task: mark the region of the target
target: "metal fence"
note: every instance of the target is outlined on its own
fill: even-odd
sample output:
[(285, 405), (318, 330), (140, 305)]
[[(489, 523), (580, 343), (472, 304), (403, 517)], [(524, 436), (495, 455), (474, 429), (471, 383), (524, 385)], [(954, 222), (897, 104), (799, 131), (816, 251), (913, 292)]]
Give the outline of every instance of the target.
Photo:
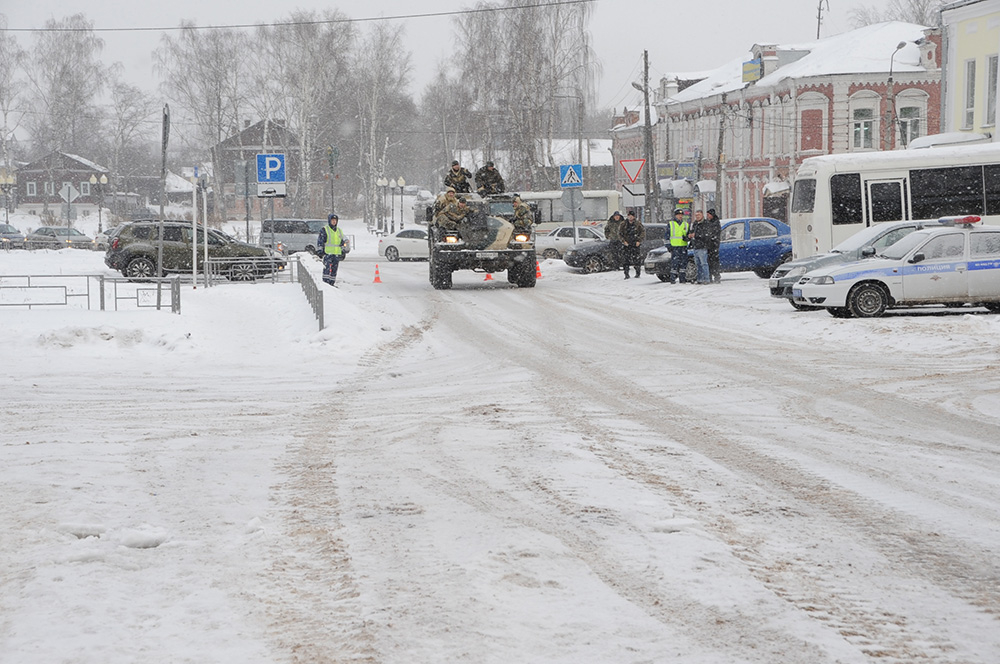
[(135, 283), (123, 278), (110, 278), (103, 275), (0, 275), (0, 307), (25, 307), (30, 310), (38, 307), (69, 306), (91, 310), (130, 310), (150, 308), (159, 310), (169, 308), (172, 313), (180, 314), (181, 309), (180, 280), (176, 277), (153, 279), (140, 283)]
[(296, 260), (294, 270), (298, 281), (318, 321), (319, 330), (323, 331), (325, 322), (324, 315), (324, 297), (323, 292), (318, 286), (309, 271), (302, 265), (300, 261)]

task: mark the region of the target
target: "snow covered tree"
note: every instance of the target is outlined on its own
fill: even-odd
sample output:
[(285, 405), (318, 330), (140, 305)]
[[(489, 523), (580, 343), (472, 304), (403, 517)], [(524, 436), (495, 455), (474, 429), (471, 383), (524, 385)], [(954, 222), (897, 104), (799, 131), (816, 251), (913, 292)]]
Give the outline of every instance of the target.
[(936, 26), (938, 22), (938, 11), (945, 4), (945, 0), (890, 0), (888, 6), (883, 10), (870, 6), (861, 6), (851, 9), (851, 20), (854, 26), (858, 27), (886, 21), (902, 21), (927, 26)]

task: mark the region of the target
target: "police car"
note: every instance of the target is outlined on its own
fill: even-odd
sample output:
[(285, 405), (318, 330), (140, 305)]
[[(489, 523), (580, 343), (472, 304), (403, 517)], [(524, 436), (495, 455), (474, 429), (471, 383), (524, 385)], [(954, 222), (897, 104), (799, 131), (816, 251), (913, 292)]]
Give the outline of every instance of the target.
[(978, 215), (940, 218), (937, 226), (913, 232), (880, 253), (859, 261), (815, 270), (804, 275), (792, 289), (793, 301), (801, 305), (824, 307), (834, 317), (879, 317), (889, 308), (931, 304), (958, 305), (969, 303), (1000, 313), (1000, 227), (983, 226)]

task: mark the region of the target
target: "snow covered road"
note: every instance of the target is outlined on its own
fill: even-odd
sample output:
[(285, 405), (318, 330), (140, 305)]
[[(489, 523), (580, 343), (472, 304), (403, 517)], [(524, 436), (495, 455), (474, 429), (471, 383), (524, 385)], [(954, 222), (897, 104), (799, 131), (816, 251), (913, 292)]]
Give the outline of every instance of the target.
[(939, 316), (897, 315), (874, 321), (836, 320), (822, 312), (798, 312), (768, 296), (765, 282), (749, 274), (728, 275), (718, 287), (672, 286), (647, 278), (625, 281), (617, 274), (580, 275), (547, 260), (537, 287), (526, 291), (459, 272), (452, 291), (431, 290), (424, 263), (380, 263), (382, 284), (373, 284), (362, 230), (358, 245), (326, 299), (328, 329), (318, 334), (301, 293), (292, 285), (227, 286), (184, 293), (183, 314), (0, 311), (9, 333), (0, 357), (5, 385), (0, 459), (0, 662), (19, 662), (634, 662), (734, 663), (993, 662), (1000, 660), (1000, 486), (1000, 317), (972, 309)]

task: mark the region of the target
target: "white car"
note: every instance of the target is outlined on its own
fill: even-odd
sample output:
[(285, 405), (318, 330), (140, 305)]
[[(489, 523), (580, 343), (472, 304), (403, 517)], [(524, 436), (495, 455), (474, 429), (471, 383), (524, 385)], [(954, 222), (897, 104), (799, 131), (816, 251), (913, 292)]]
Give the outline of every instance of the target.
[(914, 231), (881, 253), (859, 261), (817, 269), (804, 275), (793, 288), (792, 297), (800, 305), (824, 307), (835, 317), (879, 317), (889, 308), (933, 304), (956, 306), (969, 303), (1000, 313), (1000, 228), (982, 225), (979, 215), (940, 218), (941, 226)]
[(378, 254), (390, 261), (394, 261), (410, 259), (427, 260), (429, 256), (429, 248), (426, 228), (407, 228), (379, 239), (378, 248)]
[(566, 250), (579, 243), (596, 241), (605, 239), (604, 235), (596, 228), (578, 225), (575, 229), (576, 233), (574, 242), (574, 226), (568, 226), (559, 227), (544, 235), (536, 236), (535, 246), (537, 254), (545, 258), (557, 259), (562, 257)]

